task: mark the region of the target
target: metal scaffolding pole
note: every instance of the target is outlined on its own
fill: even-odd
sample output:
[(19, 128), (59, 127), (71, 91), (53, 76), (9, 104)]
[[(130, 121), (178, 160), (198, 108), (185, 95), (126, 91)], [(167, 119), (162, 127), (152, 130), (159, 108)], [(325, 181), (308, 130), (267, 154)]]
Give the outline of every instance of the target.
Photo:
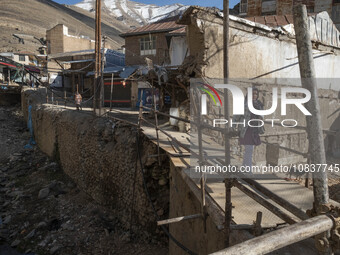
[[(224, 82), (228, 84), (229, 72), (229, 29), (229, 0), (223, 0), (223, 12), (224, 16), (223, 21), (223, 31), (224, 45), (223, 49), (224, 71)], [(229, 247), (230, 243), (230, 227), (232, 219), (232, 213), (231, 192), (232, 182), (231, 178), (225, 178), (225, 189), (226, 189), (225, 193), (226, 197), (225, 208), (225, 247)], [(230, 165), (230, 148), (229, 129), (228, 124), (224, 134), (225, 144), (225, 164), (226, 166)], [(228, 97), (228, 90), (224, 88), (224, 109), (225, 119), (229, 120)]]
[(251, 255), (266, 254), (268, 253), (298, 242), (314, 236), (327, 231), (331, 229), (334, 225), (334, 221), (330, 217), (326, 215), (321, 215), (292, 225), (269, 233), (249, 240), (231, 247), (211, 254), (212, 255), (228, 255), (232, 254), (243, 255)]
[(94, 78), (93, 95), (93, 110), (95, 114), (96, 108), (100, 108), (100, 96), (101, 88), (100, 90), (101, 82), (101, 65), (102, 61), (101, 54), (101, 0), (96, 0), (96, 14), (95, 19), (96, 23), (95, 32), (95, 74)]

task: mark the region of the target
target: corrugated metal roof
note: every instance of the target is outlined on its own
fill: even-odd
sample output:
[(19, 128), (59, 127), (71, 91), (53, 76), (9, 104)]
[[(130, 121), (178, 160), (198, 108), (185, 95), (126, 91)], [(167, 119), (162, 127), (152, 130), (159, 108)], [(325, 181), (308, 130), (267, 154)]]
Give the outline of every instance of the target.
[(161, 21), (137, 28), (130, 30), (127, 32), (120, 35), (122, 37), (144, 34), (160, 32), (166, 32), (176, 30), (185, 26), (177, 24), (176, 25), (176, 21), (178, 17), (172, 17), (172, 18), (161, 20)]
[(169, 34), (186, 34), (186, 27), (182, 27), (180, 28), (169, 32)]

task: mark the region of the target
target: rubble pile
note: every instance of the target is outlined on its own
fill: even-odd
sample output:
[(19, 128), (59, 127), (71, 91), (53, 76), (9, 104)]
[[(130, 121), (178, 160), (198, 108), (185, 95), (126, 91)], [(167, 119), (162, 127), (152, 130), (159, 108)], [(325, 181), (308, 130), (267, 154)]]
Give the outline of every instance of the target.
[(0, 119), (1, 148), (8, 146), (8, 150), (3, 152), (0, 158), (0, 254), (6, 250), (16, 249), (13, 254), (118, 254), (132, 254), (136, 252), (140, 254), (164, 254), (168, 252), (164, 243), (151, 236), (147, 239), (143, 233), (133, 232), (128, 231), (113, 213), (108, 208), (98, 205), (90, 196), (79, 190), (75, 184), (62, 170), (57, 162), (52, 161), (35, 146), (33, 149), (23, 149), (29, 138), (29, 135), (21, 118), (20, 113), (17, 108), (2, 108)]

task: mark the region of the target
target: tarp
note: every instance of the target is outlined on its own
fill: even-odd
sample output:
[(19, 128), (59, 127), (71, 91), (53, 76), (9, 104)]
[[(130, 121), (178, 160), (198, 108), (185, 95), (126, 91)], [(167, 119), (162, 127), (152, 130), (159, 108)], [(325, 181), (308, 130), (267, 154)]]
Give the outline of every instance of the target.
[(187, 48), (186, 38), (181, 36), (182, 37), (172, 37), (171, 40), (169, 52), (170, 52), (171, 66), (175, 66), (180, 65), (182, 64), (184, 59), (187, 52), (188, 46)]

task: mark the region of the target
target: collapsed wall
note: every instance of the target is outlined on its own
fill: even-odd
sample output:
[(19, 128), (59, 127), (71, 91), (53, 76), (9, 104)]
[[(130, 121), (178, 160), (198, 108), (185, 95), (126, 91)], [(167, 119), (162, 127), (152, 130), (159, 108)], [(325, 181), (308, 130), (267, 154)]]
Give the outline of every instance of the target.
[[(22, 94), (22, 110), (27, 120), (28, 104), (33, 106), (32, 117), (35, 139), (40, 149), (49, 156), (59, 161), (63, 171), (73, 179), (79, 188), (91, 196), (95, 201), (112, 209), (115, 216), (121, 221), (122, 225), (133, 230), (138, 226), (142, 226), (146, 234), (158, 232), (156, 224), (156, 218), (143, 187), (143, 179), (140, 165), (137, 161), (137, 130), (136, 126), (111, 119), (102, 117), (96, 117), (90, 112), (71, 110), (40, 103), (42, 98), (37, 90), (23, 89)], [(141, 133), (140, 138), (140, 150), (142, 162), (144, 166), (146, 184), (157, 212), (161, 219), (168, 218), (169, 196), (168, 178), (169, 170), (169, 161), (167, 157), (162, 158), (162, 166), (158, 166), (157, 157), (148, 157), (152, 154), (157, 154), (157, 147)]]

